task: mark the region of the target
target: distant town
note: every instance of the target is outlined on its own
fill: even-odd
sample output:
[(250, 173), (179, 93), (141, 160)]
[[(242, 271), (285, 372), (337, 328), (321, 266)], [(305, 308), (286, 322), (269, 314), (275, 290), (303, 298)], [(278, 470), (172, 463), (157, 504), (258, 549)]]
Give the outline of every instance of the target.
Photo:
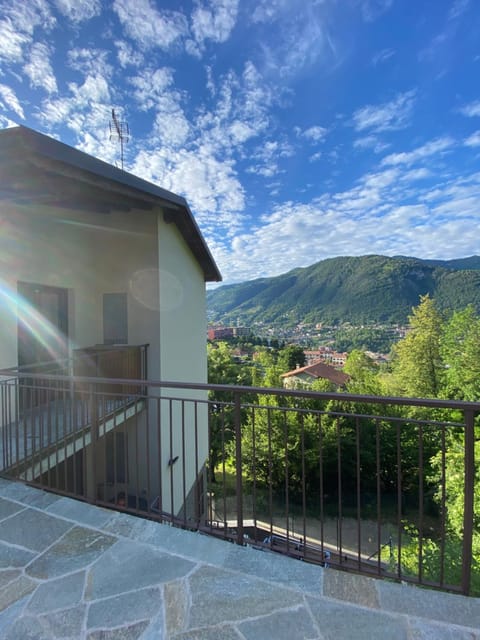
[(303, 347), (306, 366), (319, 361), (337, 368), (343, 368), (350, 351), (357, 349), (364, 351), (374, 362), (381, 364), (388, 361), (390, 350), (393, 344), (405, 336), (408, 330), (407, 326), (374, 324), (355, 326), (349, 323), (331, 326), (320, 323), (314, 324), (300, 323), (293, 327), (276, 327), (257, 323), (254, 327), (240, 326), (227, 326), (216, 324), (208, 327), (207, 336), (209, 341), (225, 341), (233, 343), (237, 346), (237, 357), (241, 358), (247, 355), (247, 350), (242, 351), (242, 345), (252, 344), (261, 344), (277, 348), (288, 344)]

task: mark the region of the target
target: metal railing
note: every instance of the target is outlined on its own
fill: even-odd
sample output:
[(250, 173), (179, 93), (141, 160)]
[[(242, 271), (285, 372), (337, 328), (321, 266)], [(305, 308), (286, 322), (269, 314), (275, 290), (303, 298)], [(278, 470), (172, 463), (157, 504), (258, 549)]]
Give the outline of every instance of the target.
[[(235, 543), (287, 554), (299, 559), (362, 574), (405, 581), (466, 594), (478, 594), (480, 571), (478, 549), (480, 530), (473, 502), (480, 492), (480, 476), (475, 455), (480, 403), (368, 396), (232, 386), (143, 381), (135, 379), (22, 374), (21, 378), (9, 371), (0, 372), (0, 387), (3, 475), (94, 503), (215, 535)], [(50, 403), (18, 412), (22, 386), (48, 384)]]

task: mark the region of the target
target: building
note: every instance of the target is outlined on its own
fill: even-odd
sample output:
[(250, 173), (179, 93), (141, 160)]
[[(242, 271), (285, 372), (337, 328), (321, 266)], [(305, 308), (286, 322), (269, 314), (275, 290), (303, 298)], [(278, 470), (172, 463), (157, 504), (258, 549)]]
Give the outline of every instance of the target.
[(307, 386), (317, 379), (325, 379), (339, 387), (343, 387), (350, 378), (350, 376), (340, 371), (333, 367), (322, 362), (316, 362), (316, 363), (302, 367), (297, 368), (281, 375), (284, 388), (296, 388), (300, 386)]
[[(0, 369), (19, 368), (26, 374), (49, 372), (90, 376), (202, 383), (207, 381), (205, 283), (222, 278), (185, 199), (42, 134), (21, 126), (0, 131), (0, 249), (0, 325), (3, 331), (0, 346)], [(168, 416), (170, 441), (162, 452), (156, 450), (149, 433), (149, 420), (160, 421), (139, 402), (126, 408), (135, 388), (103, 385), (103, 405), (123, 400), (112, 426), (97, 429), (92, 415), (83, 426), (83, 438), (66, 446), (59, 462), (57, 453), (56, 472), (62, 485), (73, 484), (88, 498), (101, 493), (106, 501), (114, 498), (120, 487), (127, 495), (131, 481), (144, 488), (145, 501), (159, 497), (151, 487), (162, 487), (174, 512), (178, 512), (198, 479), (198, 470), (185, 458), (172, 469), (169, 461), (182, 444), (173, 419)], [(21, 379), (9, 418), (18, 419), (41, 405), (48, 410), (48, 394)], [(29, 432), (37, 427), (25, 421), (25, 439), (38, 449), (36, 462), (23, 470), (24, 477), (34, 479), (47, 467), (52, 475), (52, 462), (44, 456), (54, 436)], [(132, 447), (149, 448), (149, 464), (136, 469)], [(62, 425), (57, 422), (57, 438), (80, 428), (78, 423), (67, 427), (66, 410)], [(206, 409), (195, 414), (197, 429), (207, 431)], [(70, 392), (75, 401), (88, 395), (91, 383)], [(183, 489), (172, 497), (170, 488), (177, 476), (184, 476)], [(196, 455), (200, 461), (207, 458), (208, 444), (206, 435)], [(94, 478), (89, 471), (94, 457), (103, 471)], [(165, 408), (159, 400), (155, 408), (161, 415)], [(21, 455), (19, 450), (11, 454), (10, 464)], [(206, 393), (197, 391), (198, 399)]]
[(250, 328), (237, 326), (226, 327), (220, 326), (218, 327), (209, 327), (207, 331), (207, 335), (209, 340), (219, 340), (231, 338), (235, 338), (245, 336), (249, 336), (251, 332)]
[(327, 346), (322, 346), (315, 350), (305, 350), (304, 352), (307, 365), (320, 361), (336, 367), (343, 367), (349, 354), (345, 352), (337, 352), (329, 347)]

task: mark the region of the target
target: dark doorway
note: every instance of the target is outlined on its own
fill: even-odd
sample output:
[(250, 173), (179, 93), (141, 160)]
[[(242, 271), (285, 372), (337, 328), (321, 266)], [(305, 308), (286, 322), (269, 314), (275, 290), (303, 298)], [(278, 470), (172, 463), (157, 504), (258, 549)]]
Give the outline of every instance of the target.
[[(68, 350), (68, 289), (49, 286), (34, 283), (18, 282), (19, 305), (18, 320), (18, 365), (24, 373), (66, 373)], [(22, 409), (31, 406), (37, 406), (47, 400), (49, 395), (48, 391), (44, 394), (45, 385), (37, 380), (33, 385), (31, 379), (24, 378), (21, 382), (20, 405)]]

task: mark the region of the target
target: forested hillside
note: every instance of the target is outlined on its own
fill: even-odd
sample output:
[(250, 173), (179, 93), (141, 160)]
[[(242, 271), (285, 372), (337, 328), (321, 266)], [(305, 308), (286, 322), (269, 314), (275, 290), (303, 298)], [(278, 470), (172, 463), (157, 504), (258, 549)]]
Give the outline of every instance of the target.
[(370, 255), (361, 257), (340, 257), (325, 260), (305, 268), (300, 268), (273, 278), (264, 278), (244, 283), (224, 286), (208, 292), (207, 301), (210, 320), (227, 322), (239, 322), (249, 325), (256, 321), (287, 326), (300, 322), (320, 322), (331, 323), (347, 321), (357, 324), (374, 322), (393, 323), (405, 323), (412, 308), (418, 304), (420, 296), (428, 294), (436, 299), (439, 309), (461, 309), (472, 303), (476, 311), (480, 310), (480, 256), (448, 261), (426, 260), (401, 256), (393, 257)]

